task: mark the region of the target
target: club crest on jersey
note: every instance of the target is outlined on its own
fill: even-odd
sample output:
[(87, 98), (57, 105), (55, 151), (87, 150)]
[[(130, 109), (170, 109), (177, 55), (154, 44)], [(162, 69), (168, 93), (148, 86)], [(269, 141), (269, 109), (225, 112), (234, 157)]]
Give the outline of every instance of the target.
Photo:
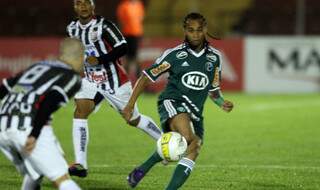
[(208, 70), (209, 72), (213, 70), (213, 63), (209, 62), (207, 62), (206, 65), (207, 72)]
[(181, 51), (177, 53), (176, 56), (178, 59), (184, 59), (188, 57), (188, 53), (185, 51)]
[(195, 90), (202, 90), (206, 88), (209, 82), (207, 75), (206, 75), (203, 73), (196, 71), (191, 71), (193, 72), (189, 72), (183, 75), (181, 79), (184, 86), (186, 86), (188, 88)]
[(161, 64), (154, 68), (150, 71), (153, 76), (157, 76), (171, 67), (170, 63), (169, 63), (166, 61), (162, 62)]
[(217, 56), (211, 53), (210, 53), (206, 55), (207, 60), (210, 62), (216, 62), (217, 60)]

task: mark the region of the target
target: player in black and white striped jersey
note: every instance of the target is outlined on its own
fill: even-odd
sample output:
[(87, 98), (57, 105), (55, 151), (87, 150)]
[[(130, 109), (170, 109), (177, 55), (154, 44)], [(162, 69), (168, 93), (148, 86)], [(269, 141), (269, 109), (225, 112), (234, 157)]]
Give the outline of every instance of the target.
[[(92, 113), (96, 106), (102, 99), (106, 99), (113, 108), (120, 113), (127, 103), (132, 92), (132, 86), (119, 60), (122, 56), (126, 54), (127, 48), (127, 42), (116, 26), (111, 22), (100, 16), (96, 16), (94, 12), (95, 6), (93, 0), (74, 0), (74, 8), (78, 18), (70, 23), (67, 28), (67, 32), (70, 37), (74, 37), (81, 40), (85, 47), (85, 56), (86, 60), (84, 64), (85, 76), (82, 80), (82, 85), (81, 89), (75, 96), (76, 107), (74, 115), (73, 126), (73, 140), (75, 155), (75, 163), (69, 169), (69, 174), (82, 177), (87, 177), (87, 147), (89, 139), (87, 118)], [(160, 130), (152, 119), (139, 113), (136, 105), (132, 117), (128, 123), (129, 125), (134, 126), (142, 130), (156, 140), (162, 135)]]
[(19, 74), (11, 78), (4, 79), (0, 88), (0, 99), (2, 99), (0, 110), (0, 149), (10, 161), (14, 163), (16, 167), (24, 176), (22, 190), (31, 190), (40, 189), (41, 178), (44, 176), (54, 183), (56, 187), (61, 190), (80, 190), (79, 186), (71, 180), (68, 174), (68, 166), (64, 158), (62, 149), (58, 143), (52, 129), (49, 125), (51, 114), (57, 110), (63, 104), (67, 103), (72, 96), (80, 89), (81, 83), (79, 73), (82, 67), (84, 47), (79, 40), (69, 38), (62, 41), (60, 48), (60, 52), (59, 59), (55, 61), (43, 61), (35, 64)]

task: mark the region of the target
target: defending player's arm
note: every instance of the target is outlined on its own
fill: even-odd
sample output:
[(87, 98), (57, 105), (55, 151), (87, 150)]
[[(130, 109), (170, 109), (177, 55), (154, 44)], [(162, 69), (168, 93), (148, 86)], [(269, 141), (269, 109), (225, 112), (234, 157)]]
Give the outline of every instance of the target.
[(161, 60), (160, 62), (158, 58), (155, 64), (154, 64), (149, 68), (143, 71), (143, 76), (142, 74), (136, 83), (129, 101), (126, 106), (122, 112), (124, 117), (126, 121), (130, 121), (134, 107), (135, 104), (137, 100), (141, 93), (142, 93), (149, 82), (150, 81), (155, 82), (158, 77), (169, 70), (171, 66), (169, 62)]
[(43, 127), (49, 120), (52, 114), (60, 108), (61, 106), (69, 101), (69, 98), (73, 97), (76, 92), (80, 89), (81, 85), (79, 76), (73, 75), (69, 73), (64, 75), (51, 89), (48, 93), (44, 94), (40, 99), (37, 113), (34, 119), (33, 125), (33, 129), (29, 135), (25, 148), (26, 152), (30, 153), (34, 147), (36, 139), (38, 138)]
[(217, 67), (215, 70), (214, 77), (211, 88), (209, 91), (209, 96), (213, 101), (213, 102), (224, 110), (224, 111), (229, 112), (233, 109), (233, 103), (230, 101), (224, 99), (220, 88), (221, 76), (221, 67)]
[(108, 49), (108, 53), (106, 54), (100, 55), (100, 57), (94, 58), (96, 57), (89, 56), (87, 60), (87, 62), (94, 65), (95, 64), (104, 64), (102, 65), (108, 64), (115, 61), (126, 54), (127, 50), (127, 43), (124, 37), (116, 26), (112, 23), (108, 21), (104, 21), (102, 37)]

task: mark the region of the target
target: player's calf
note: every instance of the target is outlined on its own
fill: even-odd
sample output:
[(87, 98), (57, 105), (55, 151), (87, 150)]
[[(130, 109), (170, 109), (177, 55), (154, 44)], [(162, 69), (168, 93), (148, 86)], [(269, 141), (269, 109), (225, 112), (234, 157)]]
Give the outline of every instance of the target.
[[(193, 135), (191, 139), (190, 137), (188, 141), (187, 139), (188, 144), (187, 153), (186, 152), (186, 157), (194, 161), (195, 161), (199, 154), (201, 149), (201, 142), (202, 142), (200, 138), (198, 136), (194, 135)], [(188, 137), (186, 138), (185, 136), (186, 140)]]
[(201, 139), (195, 135), (194, 136), (196, 137), (189, 138), (189, 143), (187, 151), (187, 155), (179, 161), (174, 172), (172, 177), (167, 187), (166, 186), (166, 190), (176, 190), (180, 188), (187, 180), (191, 173), (194, 167), (196, 158), (197, 158), (200, 152), (201, 146)]

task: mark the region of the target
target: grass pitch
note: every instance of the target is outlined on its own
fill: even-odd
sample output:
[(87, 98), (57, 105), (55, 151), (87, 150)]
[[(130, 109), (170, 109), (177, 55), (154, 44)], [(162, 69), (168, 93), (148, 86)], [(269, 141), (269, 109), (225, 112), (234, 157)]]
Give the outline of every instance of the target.
[[(187, 190), (313, 190), (320, 189), (320, 94), (298, 95), (258, 95), (226, 94), (224, 98), (232, 100), (235, 104), (235, 110), (229, 114), (219, 110), (209, 99), (206, 104), (204, 113), (205, 135), (204, 144), (194, 170), (189, 179), (182, 189)], [(118, 113), (117, 113), (104, 103), (99, 111), (90, 117), (89, 123), (90, 129), (89, 158), (89, 175), (86, 179), (73, 178), (80, 184), (83, 189), (94, 190), (116, 190), (129, 189), (126, 182), (126, 176), (135, 166), (145, 160), (155, 150), (155, 142), (141, 131), (127, 126)], [(73, 160), (72, 137), (72, 122), (73, 102), (55, 114), (53, 126), (66, 154), (67, 159), (70, 164)], [(136, 189), (147, 190), (159, 190), (164, 189), (169, 180), (174, 169), (175, 163), (165, 167), (160, 164), (151, 170)], [(22, 179), (11, 163), (6, 160), (4, 156), (0, 153), (0, 190), (19, 190)], [(159, 123), (156, 107), (156, 96), (144, 95), (139, 100), (139, 107), (141, 112), (153, 117), (155, 121)], [(54, 189), (46, 179), (43, 186), (44, 190)]]

